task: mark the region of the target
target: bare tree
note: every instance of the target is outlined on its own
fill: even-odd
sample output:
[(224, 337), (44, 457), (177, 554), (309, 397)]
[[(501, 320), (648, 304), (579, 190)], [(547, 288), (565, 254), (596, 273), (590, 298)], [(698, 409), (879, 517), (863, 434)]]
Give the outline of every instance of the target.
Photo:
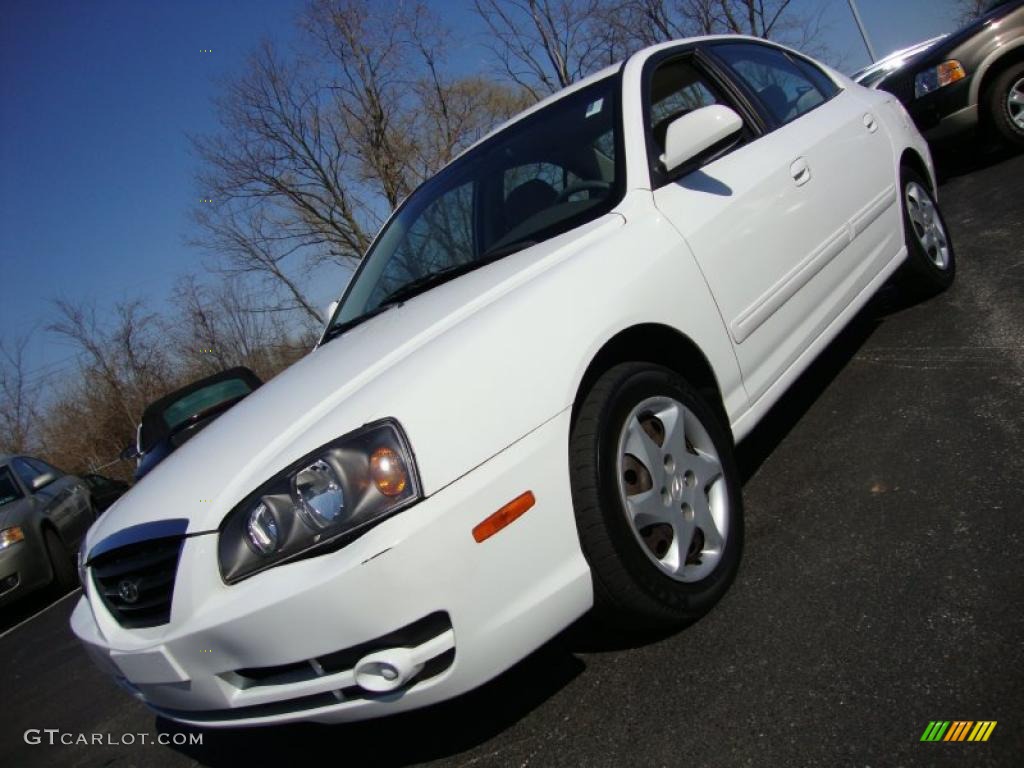
[(603, 0), (474, 0), (476, 11), (487, 27), (492, 41), (490, 47), (497, 59), (502, 73), (537, 98), (556, 92), (604, 65), (612, 63), (615, 50), (613, 41), (602, 31)]
[(205, 199), (194, 212), (201, 234), (194, 241), (216, 257), (216, 267), (229, 274), (260, 278), (272, 296), (266, 308), (296, 313), (309, 329), (323, 322), (303, 286), (303, 272), (328, 263), (351, 268), (361, 257), (386, 215), (421, 181), (492, 127), (520, 109), (524, 99), (518, 90), (476, 78), (454, 78), (446, 73), (446, 31), (423, 3), (376, 4), (362, 0), (312, 0), (299, 20), (304, 53), (285, 56), (266, 43), (251, 59), (247, 73), (229, 86), (218, 105), (221, 130), (217, 135), (192, 139), (204, 167), (198, 179)]
[(269, 378), (310, 350), (316, 339), (309, 337), (292, 338), (287, 325), (278, 313), (264, 311), (260, 306), (261, 297), (239, 279), (220, 282), (212, 285), (203, 284), (193, 275), (181, 278), (175, 288), (173, 302), (176, 308), (175, 322), (166, 331), (174, 340), (178, 359), (190, 378), (197, 378), (240, 365), (248, 366), (264, 379)]
[(31, 451), (36, 445), (35, 438), (40, 399), (40, 391), (37, 381), (33, 381), (27, 366), (25, 353), (31, 341), (31, 334), (26, 334), (9, 341), (0, 339), (0, 452), (18, 453)]
[(88, 378), (95, 393), (106, 401), (111, 417), (118, 421), (129, 434), (133, 430), (144, 406), (166, 387), (172, 371), (167, 347), (155, 314), (145, 312), (140, 301), (115, 304), (112, 327), (104, 327), (97, 315), (95, 306), (58, 299), (54, 304), (59, 316), (47, 329), (68, 341), (84, 355), (83, 374)]
[(815, 12), (795, 11), (791, 0), (474, 0), (475, 8), (487, 26), (499, 71), (538, 98), (556, 91), (642, 47), (674, 39), (700, 35), (732, 33), (775, 39), (818, 54), (823, 51), (820, 40), (824, 7)]
[(957, 22), (960, 25), (965, 25), (981, 16), (995, 4), (992, 0), (957, 0), (956, 4), (958, 13)]

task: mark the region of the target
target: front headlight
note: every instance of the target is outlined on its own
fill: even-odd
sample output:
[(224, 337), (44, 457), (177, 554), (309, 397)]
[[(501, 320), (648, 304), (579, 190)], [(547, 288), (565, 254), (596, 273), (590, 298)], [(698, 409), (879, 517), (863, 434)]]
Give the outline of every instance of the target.
[(20, 541), (24, 540), (23, 528), (15, 526), (5, 529), (0, 530), (0, 550), (5, 549)]
[(234, 583), (265, 569), (288, 561), (337, 549), (382, 520), (419, 500), (421, 493), (413, 456), (401, 428), (393, 420), (384, 420), (367, 426), (328, 444), (293, 464), (254, 491), (228, 514), (221, 526), (218, 547), (220, 571), (225, 583)]
[(949, 60), (937, 66), (918, 73), (915, 79), (915, 98), (919, 98), (943, 87), (966, 78), (966, 71), (958, 60)]

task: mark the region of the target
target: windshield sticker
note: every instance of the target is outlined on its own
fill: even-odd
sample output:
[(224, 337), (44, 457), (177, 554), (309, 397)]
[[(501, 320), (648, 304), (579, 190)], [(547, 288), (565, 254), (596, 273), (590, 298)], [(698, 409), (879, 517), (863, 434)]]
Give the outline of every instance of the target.
[(603, 98), (599, 98), (593, 102), (588, 105), (585, 116), (587, 118), (599, 113), (602, 109), (603, 105)]

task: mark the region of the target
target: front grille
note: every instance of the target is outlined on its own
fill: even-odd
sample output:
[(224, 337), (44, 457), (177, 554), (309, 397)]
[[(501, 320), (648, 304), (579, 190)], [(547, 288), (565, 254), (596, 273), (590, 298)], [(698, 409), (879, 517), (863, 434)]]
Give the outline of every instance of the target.
[(111, 550), (95, 557), (89, 563), (97, 593), (104, 604), (120, 625), (126, 628), (154, 627), (169, 622), (176, 572), (184, 537), (176, 536), (138, 542)]

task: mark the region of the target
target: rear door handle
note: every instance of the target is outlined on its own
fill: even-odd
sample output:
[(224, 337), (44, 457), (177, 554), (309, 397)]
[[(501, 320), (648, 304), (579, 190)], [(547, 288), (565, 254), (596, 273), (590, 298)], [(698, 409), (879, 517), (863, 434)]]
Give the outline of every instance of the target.
[(870, 113), (865, 113), (863, 120), (865, 126), (869, 132), (873, 133), (878, 130), (878, 126), (874, 116)]
[(802, 186), (812, 179), (811, 168), (805, 158), (801, 157), (792, 163), (790, 170), (793, 179), (798, 186)]

